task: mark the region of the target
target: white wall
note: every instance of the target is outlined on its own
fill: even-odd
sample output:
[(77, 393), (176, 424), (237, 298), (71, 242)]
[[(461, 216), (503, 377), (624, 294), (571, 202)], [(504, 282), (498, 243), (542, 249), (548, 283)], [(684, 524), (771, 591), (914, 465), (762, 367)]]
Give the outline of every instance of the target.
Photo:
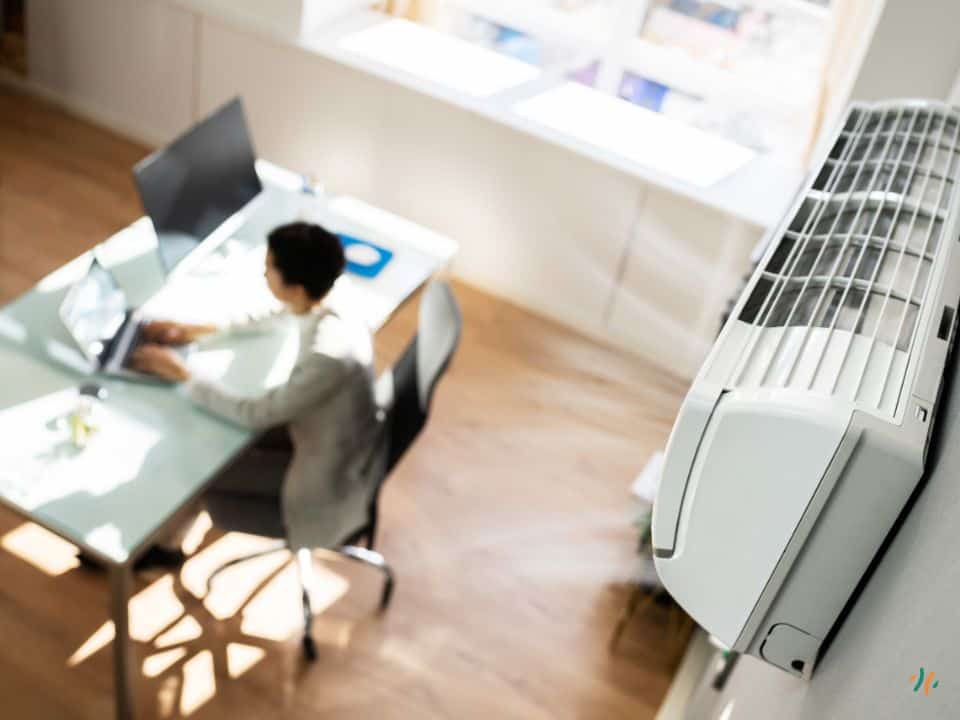
[(158, 0), (29, 0), (27, 24), (30, 79), (44, 91), (125, 134), (156, 144), (170, 139), (190, 123), (192, 115), (192, 77), (194, 54), (194, 16), (174, 5)]
[(811, 157), (820, 158), (833, 143), (835, 129), (849, 102), (876, 27), (883, 12), (885, 0), (834, 0), (830, 31), (830, 40), (823, 81), (821, 106), (816, 139)]
[(960, 45), (957, 41), (957, 29), (960, 25), (960, 3), (955, 0), (885, 0), (881, 14), (852, 92), (853, 99), (872, 100), (901, 97), (912, 97), (946, 99), (960, 68)]
[(870, 101), (901, 98), (929, 98), (960, 103), (960, 45), (955, 42), (956, 28), (960, 20), (960, 2), (946, 0), (833, 0), (835, 10), (830, 53), (824, 85), (824, 103), (814, 157), (820, 157), (833, 142), (836, 127), (851, 100)]
[(657, 343), (663, 356), (671, 355), (676, 366), (696, 372), (718, 333), (720, 315), (733, 291), (748, 268), (750, 251), (760, 237), (756, 228), (732, 220), (716, 210), (693, 204), (674, 194), (653, 187), (643, 190), (639, 218), (634, 230), (628, 259), (611, 307), (608, 330), (622, 341), (636, 347)]
[(31, 0), (30, 78), (77, 109), (150, 141), (161, 142), (236, 93), (244, 97), (259, 154), (297, 170), (314, 174), (336, 192), (352, 194), (456, 238), (463, 248), (453, 267), (456, 275), (486, 290), (649, 358), (681, 374), (694, 375), (711, 342), (724, 299), (740, 277), (760, 229), (660, 189), (650, 188), (636, 178), (431, 98), (216, 19), (195, 17), (166, 0)]

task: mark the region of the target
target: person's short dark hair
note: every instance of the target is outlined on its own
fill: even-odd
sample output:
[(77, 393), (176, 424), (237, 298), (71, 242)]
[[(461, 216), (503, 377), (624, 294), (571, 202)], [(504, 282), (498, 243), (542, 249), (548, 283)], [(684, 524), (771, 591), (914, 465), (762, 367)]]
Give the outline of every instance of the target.
[(344, 270), (346, 261), (342, 245), (337, 236), (318, 225), (304, 222), (294, 222), (274, 229), (268, 236), (268, 246), (272, 254), (274, 264), (286, 285), (299, 285), (304, 287), (309, 296), (318, 300), (324, 297)]

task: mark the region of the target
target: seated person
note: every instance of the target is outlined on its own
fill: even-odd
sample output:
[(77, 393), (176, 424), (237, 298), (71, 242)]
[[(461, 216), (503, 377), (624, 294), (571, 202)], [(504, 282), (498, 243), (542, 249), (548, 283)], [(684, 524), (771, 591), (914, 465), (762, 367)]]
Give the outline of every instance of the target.
[(269, 236), (265, 275), (270, 291), (300, 323), (300, 348), (296, 364), (286, 383), (257, 397), (243, 397), (200, 377), (196, 377), (179, 356), (163, 345), (188, 343), (215, 331), (239, 331), (262, 327), (278, 317), (250, 318), (223, 329), (213, 325), (190, 325), (157, 320), (147, 327), (147, 343), (134, 354), (135, 368), (182, 384), (187, 396), (203, 409), (247, 428), (270, 432), (218, 476), (204, 500), (215, 524), (230, 530), (288, 538), (292, 547), (332, 547), (366, 523), (367, 506), (378, 474), (380, 456), (377, 410), (373, 393), (372, 342), (368, 327), (348, 319), (323, 301), (346, 265), (340, 239), (318, 226), (299, 222), (276, 228)]

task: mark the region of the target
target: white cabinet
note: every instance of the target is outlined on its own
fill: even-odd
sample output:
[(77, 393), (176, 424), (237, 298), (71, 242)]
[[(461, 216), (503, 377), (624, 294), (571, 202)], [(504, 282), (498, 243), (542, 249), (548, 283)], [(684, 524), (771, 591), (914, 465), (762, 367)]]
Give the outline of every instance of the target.
[(616, 291), (609, 318), (609, 331), (616, 342), (660, 363), (666, 359), (677, 374), (690, 378), (696, 374), (719, 330), (720, 316), (743, 275), (749, 270), (751, 252), (763, 233), (760, 229), (715, 210), (693, 204), (683, 198), (651, 187), (642, 202), (621, 282)]

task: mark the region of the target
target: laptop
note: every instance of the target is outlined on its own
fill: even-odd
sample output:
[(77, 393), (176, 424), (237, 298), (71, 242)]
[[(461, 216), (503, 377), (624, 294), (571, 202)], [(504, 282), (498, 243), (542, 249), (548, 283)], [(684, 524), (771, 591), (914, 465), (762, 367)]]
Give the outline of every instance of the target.
[(157, 235), (159, 257), (167, 275), (182, 273), (238, 230), (261, 203), (263, 188), (255, 167), (255, 155), (241, 99), (234, 98), (166, 146), (138, 163), (132, 171), (145, 213), (150, 217)]
[[(129, 308), (125, 294), (110, 271), (94, 258), (86, 274), (70, 288), (60, 307), (60, 318), (84, 356), (96, 371), (109, 375), (163, 382), (160, 378), (130, 368), (133, 352), (144, 343), (144, 330), (146, 323), (139, 310)], [(184, 355), (190, 348), (173, 348)]]

